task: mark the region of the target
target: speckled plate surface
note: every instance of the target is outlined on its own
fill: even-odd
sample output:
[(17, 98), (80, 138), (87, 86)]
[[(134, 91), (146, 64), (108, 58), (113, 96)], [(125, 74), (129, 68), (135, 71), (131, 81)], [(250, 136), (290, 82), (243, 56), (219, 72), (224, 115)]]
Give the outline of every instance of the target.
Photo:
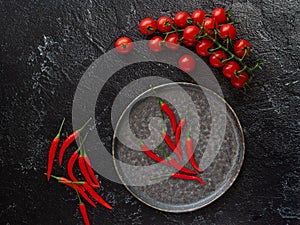
[[(206, 183), (205, 188), (195, 181), (179, 180), (167, 176), (176, 171), (172, 168), (156, 163), (142, 152), (139, 148), (138, 142), (134, 134), (145, 142), (156, 153), (162, 157), (170, 156), (175, 157), (161, 138), (161, 126), (162, 122), (158, 100), (150, 89), (135, 99), (125, 110), (119, 120), (115, 130), (113, 142), (113, 155), (115, 168), (121, 180), (125, 186), (137, 199), (154, 208), (169, 212), (186, 212), (196, 210), (209, 204), (224, 194), (233, 183), (239, 173), (244, 157), (245, 150), (243, 133), (238, 118), (230, 106), (226, 103), (224, 99), (207, 89), (194, 84), (186, 83), (171, 83), (155, 87), (156, 92), (171, 105), (178, 120), (187, 114), (187, 123), (182, 132), (181, 146), (185, 153), (185, 137), (189, 126), (194, 143), (195, 158), (204, 172), (198, 174)], [(182, 88), (188, 98), (179, 98), (178, 87)], [(185, 167), (193, 169), (189, 163), (186, 154), (183, 154)], [(170, 131), (170, 121), (165, 117), (165, 127)]]

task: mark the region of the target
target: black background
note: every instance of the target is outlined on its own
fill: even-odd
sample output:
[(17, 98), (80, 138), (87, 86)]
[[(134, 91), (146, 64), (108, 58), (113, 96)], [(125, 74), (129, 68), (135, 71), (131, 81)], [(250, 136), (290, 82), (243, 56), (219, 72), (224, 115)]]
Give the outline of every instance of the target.
[[(1, 181), (0, 224), (6, 225), (35, 224), (49, 225), (58, 224), (83, 224), (77, 205), (76, 194), (53, 181), (48, 183), (43, 174), (46, 170), (48, 148), (62, 118), (67, 117), (63, 138), (72, 131), (71, 114), (73, 96), (80, 78), (91, 63), (101, 55), (112, 48), (116, 38), (122, 35), (130, 36), (135, 40), (143, 40), (137, 29), (138, 22), (145, 17), (157, 18), (162, 15), (174, 16), (176, 12), (203, 9), (209, 12), (215, 7), (228, 7), (232, 4), (234, 17), (241, 22), (238, 26), (238, 37), (248, 39), (254, 48), (251, 59), (263, 57), (265, 61), (262, 71), (257, 71), (252, 87), (247, 93), (233, 88), (218, 70), (213, 70), (223, 90), (225, 98), (233, 107), (242, 123), (246, 139), (246, 156), (242, 170), (237, 180), (229, 191), (214, 203), (195, 212), (182, 214), (171, 214), (158, 211), (144, 205), (129, 194), (124, 187), (99, 177), (103, 184), (100, 192), (114, 207), (113, 211), (106, 210), (100, 206), (95, 209), (87, 207), (92, 224), (146, 224), (177, 225), (190, 224), (194, 225), (207, 224), (298, 224), (300, 217), (299, 195), (300, 190), (299, 175), (299, 140), (300, 126), (299, 105), (300, 100), (299, 63), (299, 38), (300, 2), (276, 0), (206, 1), (94, 0), (83, 1), (37, 0), (0, 0), (0, 22), (1, 126), (0, 141), (1, 145), (0, 166)], [(152, 75), (161, 70), (167, 70), (166, 66), (150, 63), (141, 66), (137, 65), (114, 75), (101, 93), (100, 104), (101, 113), (98, 129), (103, 142), (110, 148), (113, 130), (109, 123), (111, 103), (118, 91), (132, 80), (143, 76)], [(176, 80), (191, 80), (182, 73), (178, 72), (168, 74)], [(65, 169), (55, 166), (54, 173), (60, 175), (65, 174)]]

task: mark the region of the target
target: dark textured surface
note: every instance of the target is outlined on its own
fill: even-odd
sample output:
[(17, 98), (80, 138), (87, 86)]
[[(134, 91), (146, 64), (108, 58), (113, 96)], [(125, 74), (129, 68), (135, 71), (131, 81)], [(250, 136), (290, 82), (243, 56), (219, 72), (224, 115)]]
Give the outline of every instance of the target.
[[(214, 70), (222, 87), (226, 99), (233, 107), (242, 122), (246, 139), (246, 157), (241, 173), (233, 187), (221, 198), (211, 205), (195, 212), (177, 215), (159, 212), (144, 205), (132, 197), (123, 186), (101, 179), (103, 184), (101, 192), (114, 207), (115, 211), (107, 211), (100, 207), (96, 209), (88, 208), (92, 224), (159, 224), (163, 225), (204, 224), (281, 224), (299, 224), (300, 215), (299, 150), (300, 123), (299, 41), (300, 4), (298, 0), (263, 0), (219, 1), (143, 1), (137, 0), (129, 1), (105, 0), (73, 1), (1, 0), (0, 38), (1, 110), (1, 149), (0, 164), (1, 182), (0, 223), (5, 225), (34, 224), (48, 225), (57, 224), (82, 224), (75, 194), (55, 182), (47, 183), (43, 174), (46, 169), (47, 149), (62, 117), (66, 116), (71, 121), (72, 99), (80, 78), (84, 72), (93, 61), (110, 48), (117, 37), (126, 34), (137, 40), (143, 38), (137, 33), (136, 25), (141, 18), (148, 16), (156, 18), (164, 14), (173, 15), (180, 10), (192, 11), (198, 7), (209, 11), (216, 6), (227, 6), (233, 3), (233, 12), (241, 23), (238, 30), (238, 36), (248, 38), (255, 49), (252, 53), (253, 59), (263, 55), (265, 61), (263, 70), (259, 71), (250, 91), (246, 94), (231, 87), (218, 71)], [(132, 79), (148, 74), (155, 74), (157, 68), (153, 63), (141, 68), (137, 67), (124, 74), (117, 74), (102, 92), (101, 105), (103, 111), (100, 134), (107, 147), (111, 146), (112, 129), (109, 122), (112, 97)], [(56, 167), (54, 172), (61, 175), (64, 170)], [(188, 80), (188, 78), (174, 76), (176, 80)], [(70, 121), (65, 128), (70, 131), (72, 127)]]

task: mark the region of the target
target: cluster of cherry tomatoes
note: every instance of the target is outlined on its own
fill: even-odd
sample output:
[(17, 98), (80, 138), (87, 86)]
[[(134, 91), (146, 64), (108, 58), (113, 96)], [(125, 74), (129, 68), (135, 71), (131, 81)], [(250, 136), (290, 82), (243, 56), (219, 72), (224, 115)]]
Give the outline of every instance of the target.
[[(142, 34), (146, 36), (152, 36), (149, 42), (149, 49), (153, 52), (158, 53), (167, 48), (171, 50), (177, 50), (181, 44), (189, 48), (194, 48), (199, 56), (209, 56), (210, 65), (216, 68), (222, 68), (223, 75), (230, 79), (233, 86), (237, 88), (243, 88), (249, 79), (248, 72), (252, 73), (253, 68), (249, 68), (243, 61), (245, 57), (249, 55), (250, 51), (250, 43), (246, 40), (242, 39), (232, 42), (236, 37), (236, 30), (228, 12), (222, 8), (215, 8), (209, 16), (204, 10), (195, 10), (191, 15), (186, 12), (178, 12), (173, 19), (167, 16), (163, 16), (155, 20), (151, 18), (144, 18), (139, 24), (139, 29)], [(194, 57), (188, 54), (184, 54), (179, 58), (178, 63), (179, 68), (186, 72), (190, 72), (194, 70), (196, 65)], [(133, 43), (131, 39), (127, 37), (121, 37), (116, 41), (115, 46), (117, 51), (122, 54), (127, 54), (133, 49)]]

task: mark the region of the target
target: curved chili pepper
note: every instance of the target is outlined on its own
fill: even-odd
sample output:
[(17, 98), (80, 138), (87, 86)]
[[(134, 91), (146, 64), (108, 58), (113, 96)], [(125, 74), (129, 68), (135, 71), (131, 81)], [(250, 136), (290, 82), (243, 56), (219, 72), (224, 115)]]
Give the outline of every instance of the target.
[(190, 163), (193, 167), (195, 169), (201, 173), (202, 172), (203, 172), (199, 167), (196, 161), (194, 156), (193, 145), (193, 141), (188, 131), (188, 134), (186, 140), (186, 152)]
[(147, 156), (155, 161), (163, 164), (169, 166), (169, 163), (162, 158), (157, 155), (151, 150), (149, 149), (145, 143), (141, 140), (137, 138), (141, 147), (141, 148), (143, 151)]
[(90, 195), (99, 203), (105, 207), (111, 210), (112, 208), (112, 206), (108, 203), (99, 195), (98, 194), (87, 182), (84, 182), (83, 186)]
[(64, 177), (59, 177), (51, 175), (51, 177), (57, 180), (58, 180), (59, 183), (62, 183), (71, 188), (75, 190), (75, 187), (80, 194), (88, 203), (94, 207), (96, 207), (95, 203), (92, 201), (84, 191), (84, 189), (82, 185), (84, 184), (84, 182), (78, 181), (79, 182), (74, 182)]
[(185, 119), (181, 119), (176, 129), (175, 138), (176, 147), (178, 148), (178, 151), (181, 155), (183, 151), (182, 150), (180, 144), (180, 139), (182, 130), (185, 124)]
[(64, 154), (66, 150), (75, 139), (78, 138), (80, 132), (84, 129), (86, 125), (90, 122), (91, 118), (89, 118), (89, 120), (79, 129), (75, 131), (70, 135), (69, 135), (63, 143), (59, 153), (59, 164), (61, 165), (62, 163)]
[(90, 224), (86, 208), (85, 204), (82, 202), (79, 204), (79, 207), (81, 214), (83, 218), (83, 220), (85, 225), (90, 225)]
[(163, 138), (165, 142), (173, 152), (177, 155), (178, 159), (182, 162), (183, 160), (181, 152), (180, 154), (180, 149), (174, 145), (174, 144), (167, 132), (163, 129), (162, 133), (163, 137)]
[(184, 174), (174, 173), (172, 175), (173, 178), (180, 179), (189, 180), (193, 180), (197, 181), (203, 186), (207, 185), (206, 184), (202, 179), (196, 176), (192, 176)]
[(54, 160), (56, 153), (58, 145), (59, 144), (61, 131), (65, 120), (65, 118), (64, 118), (61, 124), (58, 132), (56, 136), (53, 140), (50, 147), (48, 155), (48, 160), (47, 175), (47, 179), (49, 182), (51, 174), (53, 166)]
[(177, 170), (184, 173), (195, 175), (197, 174), (196, 172), (192, 170), (182, 166), (173, 158), (170, 158), (168, 162)]
[(90, 159), (89, 158), (85, 150), (84, 153), (84, 157), (83, 155), (85, 163), (85, 164), (89, 174), (94, 183), (100, 187), (100, 184), (95, 174), (91, 165)]
[(73, 169), (75, 162), (77, 159), (79, 155), (79, 149), (77, 149), (72, 155), (69, 160), (68, 163), (67, 167), (67, 171), (68, 175), (72, 181), (78, 181), (73, 172)]
[(80, 170), (83, 176), (88, 183), (94, 188), (99, 188), (100, 186), (99, 184), (95, 184), (92, 180), (89, 174), (85, 163), (84, 156), (82, 155), (81, 154), (78, 158), (78, 162)]

